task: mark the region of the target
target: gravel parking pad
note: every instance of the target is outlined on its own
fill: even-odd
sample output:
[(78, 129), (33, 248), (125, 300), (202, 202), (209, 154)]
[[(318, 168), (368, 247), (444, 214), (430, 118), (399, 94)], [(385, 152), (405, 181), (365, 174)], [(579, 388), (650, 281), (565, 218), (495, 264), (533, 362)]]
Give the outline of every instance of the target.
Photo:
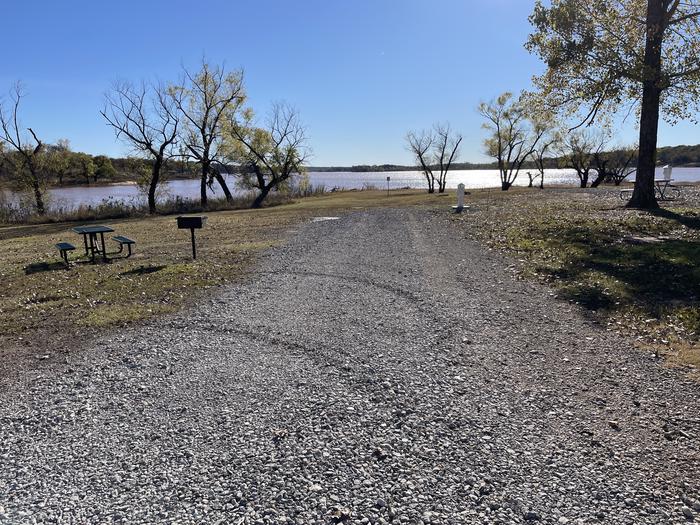
[(700, 387), (587, 319), (582, 310), (557, 300), (546, 286), (514, 280), (500, 257), (461, 236), (443, 213), (425, 209), (376, 209), (308, 223), (284, 246), (265, 253), (248, 282), (226, 288), (196, 309), (119, 332), (46, 374), (28, 373), (0, 398), (0, 523), (169, 523), (302, 524), (355, 523), (470, 524), (550, 523), (668, 524), (700, 519)]

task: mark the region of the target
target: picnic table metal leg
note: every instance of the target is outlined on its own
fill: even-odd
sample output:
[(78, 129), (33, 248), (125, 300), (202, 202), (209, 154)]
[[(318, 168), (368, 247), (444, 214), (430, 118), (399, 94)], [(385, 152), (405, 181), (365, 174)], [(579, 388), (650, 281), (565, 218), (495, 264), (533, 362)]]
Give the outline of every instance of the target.
[(87, 241), (88, 234), (85, 234), (84, 232), (83, 236), (85, 251), (85, 256), (87, 256), (89, 255), (88, 244), (88, 239)]
[(101, 238), (102, 254), (103, 261), (107, 261), (106, 247), (105, 245), (104, 232), (101, 232), (100, 234)]
[(665, 186), (658, 184), (657, 187), (658, 190), (660, 195), (660, 200), (665, 200)]
[(96, 235), (91, 233), (90, 236), (90, 243), (91, 261), (94, 265), (95, 261), (96, 241)]

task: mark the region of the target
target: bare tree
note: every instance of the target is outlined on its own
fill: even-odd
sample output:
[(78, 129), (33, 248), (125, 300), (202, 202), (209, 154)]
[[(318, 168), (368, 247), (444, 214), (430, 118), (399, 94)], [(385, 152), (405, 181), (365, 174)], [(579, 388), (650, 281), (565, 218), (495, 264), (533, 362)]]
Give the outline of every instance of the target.
[(458, 159), (460, 145), (464, 137), (452, 131), (450, 124), (434, 124), (432, 131), (410, 132), (406, 135), (407, 146), (421, 167), (427, 183), (429, 193), (434, 193), (436, 184), (439, 193), (444, 193), (447, 185), (447, 175), (453, 163)]
[(620, 148), (610, 151), (603, 151), (602, 147), (593, 153), (593, 161), (597, 174), (596, 179), (591, 183), (591, 187), (596, 187), (603, 183), (612, 183), (617, 187), (630, 175), (637, 170), (631, 167), (637, 152), (637, 146), (630, 147)]
[(136, 152), (152, 159), (152, 167), (148, 183), (148, 205), (150, 214), (156, 213), (156, 192), (161, 179), (161, 172), (164, 165), (173, 154), (173, 148), (178, 137), (179, 115), (177, 109), (178, 93), (171, 93), (162, 85), (148, 85), (142, 82), (138, 87), (126, 82), (115, 83), (110, 92), (105, 95), (105, 105), (101, 113), (107, 122), (114, 130), (117, 138), (129, 143)]
[(545, 128), (545, 132), (540, 139), (534, 146), (532, 152), (532, 158), (537, 169), (537, 173), (534, 177), (528, 172), (530, 179), (529, 187), (533, 187), (533, 179), (540, 179), (539, 189), (544, 189), (545, 162), (548, 154), (552, 152), (560, 140), (560, 136), (551, 125), (544, 119), (539, 121), (535, 121), (534, 125), (535, 129), (539, 128)]
[(535, 187), (534, 186), (534, 181), (540, 178), (540, 188), (543, 188), (543, 174), (538, 171), (539, 172), (533, 173), (531, 171), (527, 171), (526, 174), (527, 175), (529, 180), (528, 187), (529, 188)]
[(410, 132), (406, 135), (406, 139), (409, 151), (411, 151), (420, 165), (428, 186), (428, 193), (434, 193), (435, 189), (435, 178), (432, 171), (430, 157), (430, 153), (434, 144), (434, 139), (433, 134), (424, 130), (420, 132)]
[(298, 111), (285, 104), (274, 104), (264, 127), (257, 127), (252, 124), (252, 113), (248, 112), (243, 120), (230, 119), (227, 128), (228, 141), (225, 146), (228, 159), (240, 166), (239, 178), (242, 186), (257, 190), (258, 194), (252, 204), (252, 208), (259, 208), (270, 192), (286, 186), (294, 175), (301, 174), (310, 155), (305, 129), (300, 121)]
[(591, 174), (594, 169), (593, 163), (594, 159), (594, 153), (601, 150), (605, 143), (605, 138), (587, 130), (576, 130), (570, 132), (563, 138), (561, 143), (560, 162), (562, 167), (574, 170), (579, 178), (581, 188), (586, 188)]
[(222, 126), (227, 119), (235, 119), (236, 114), (241, 110), (246, 98), (243, 82), (243, 71), (239, 70), (227, 73), (224, 66), (212, 66), (203, 60), (201, 68), (196, 74), (185, 69), (180, 85), (172, 86), (170, 90), (176, 105), (184, 117), (184, 125), (181, 132), (183, 144), (187, 147), (188, 157), (199, 163), (201, 168), (200, 194), (202, 206), (207, 205), (207, 187), (211, 187), (214, 180), (218, 181), (227, 200), (231, 201), (232, 195), (219, 169), (214, 169), (216, 164), (221, 164), (220, 148), (222, 139)]
[(484, 143), (486, 154), (496, 159), (499, 171), (502, 191), (506, 191), (513, 185), (525, 161), (532, 155), (547, 131), (546, 126), (530, 125), (524, 106), (520, 100), (512, 100), (512, 93), (507, 92), (488, 103), (482, 102), (477, 109), (486, 120), (483, 127), (490, 132)]
[(0, 104), (0, 142), (4, 142), (10, 149), (14, 150), (15, 155), (6, 154), (6, 159), (10, 164), (10, 171), (21, 187), (33, 192), (37, 212), (41, 215), (45, 214), (44, 190), (45, 182), (42, 169), (44, 145), (31, 128), (27, 128), (35, 145), (30, 145), (30, 139), (23, 134), (19, 119), (19, 109), (24, 93), (21, 85), (18, 81), (12, 88), (10, 94), (11, 103), (9, 109)]
[(460, 134), (453, 133), (449, 124), (436, 124), (434, 127), (434, 150), (433, 161), (439, 171), (437, 178), (438, 190), (439, 193), (444, 193), (446, 188), (447, 180), (447, 175), (453, 162), (456, 161), (459, 155), (459, 148), (463, 138)]

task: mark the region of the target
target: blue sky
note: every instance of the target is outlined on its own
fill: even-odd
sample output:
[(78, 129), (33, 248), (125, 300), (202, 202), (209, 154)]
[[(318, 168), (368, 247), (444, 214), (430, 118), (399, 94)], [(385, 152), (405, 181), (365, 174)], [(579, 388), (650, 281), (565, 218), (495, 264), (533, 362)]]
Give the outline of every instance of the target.
[[(116, 78), (177, 80), (183, 65), (194, 69), (204, 56), (211, 62), (225, 62), (229, 68), (243, 67), (251, 105), (259, 113), (265, 113), (272, 101), (286, 101), (298, 108), (308, 129), (315, 165), (338, 165), (412, 162), (402, 140), (407, 130), (428, 127), (435, 121), (448, 121), (465, 136), (462, 160), (481, 161), (482, 128), (476, 105), (506, 90), (515, 91), (529, 87), (531, 76), (543, 66), (522, 48), (530, 28), (527, 21), (533, 2), (525, 0), (271, 0), (131, 1), (107, 2), (78, 0), (59, 2), (45, 0), (38, 2), (8, 2), (3, 8), (3, 24), (0, 38), (3, 54), (0, 70), (0, 91), (5, 92), (15, 80), (22, 80), (27, 91), (22, 120), (48, 142), (68, 137), (74, 149), (96, 154), (125, 155), (128, 148), (117, 142), (99, 114), (103, 93)], [(682, 124), (673, 128), (661, 126), (660, 145), (700, 143), (697, 126)], [(621, 141), (635, 141), (633, 129), (621, 130)]]

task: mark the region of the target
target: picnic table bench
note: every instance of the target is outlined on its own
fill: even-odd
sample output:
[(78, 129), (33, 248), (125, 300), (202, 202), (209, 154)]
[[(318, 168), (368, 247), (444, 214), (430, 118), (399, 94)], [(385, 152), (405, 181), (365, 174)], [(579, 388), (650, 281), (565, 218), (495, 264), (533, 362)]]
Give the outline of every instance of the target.
[(76, 249), (74, 245), (66, 242), (60, 242), (55, 245), (59, 250), (62, 257), (67, 267), (69, 265), (68, 256), (68, 252)]
[(122, 253), (124, 246), (126, 245), (128, 249), (128, 254), (126, 255), (126, 259), (132, 255), (132, 246), (137, 242), (129, 238), (121, 235), (119, 236), (115, 236), (111, 238), (119, 244), (119, 251), (116, 253)]

